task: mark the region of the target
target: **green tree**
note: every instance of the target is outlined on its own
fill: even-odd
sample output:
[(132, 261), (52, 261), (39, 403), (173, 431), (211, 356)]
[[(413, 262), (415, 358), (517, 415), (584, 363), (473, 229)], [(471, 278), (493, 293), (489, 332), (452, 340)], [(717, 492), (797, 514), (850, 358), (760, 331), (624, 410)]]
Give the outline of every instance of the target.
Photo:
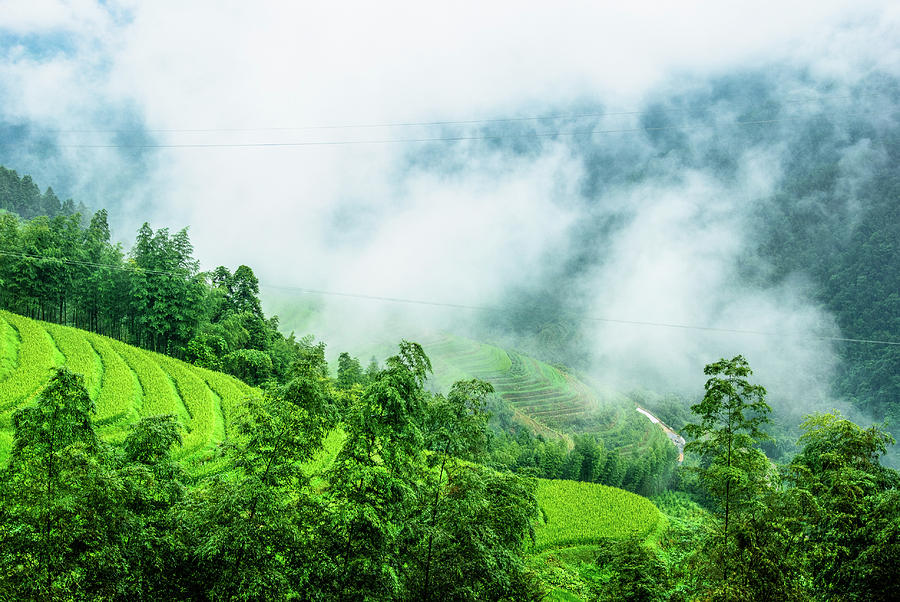
[(402, 340), (398, 354), (388, 359), (385, 368), (348, 410), (344, 422), (348, 437), (326, 477), (330, 484), (327, 494), (331, 509), (322, 527), (325, 547), (331, 560), (329, 570), (321, 576), (320, 587), (337, 599), (388, 599), (400, 596), (404, 561), (401, 547), (413, 537), (416, 486), (422, 472), (423, 422), (428, 395), (423, 388), (431, 364), (420, 345)]
[(263, 314), (259, 297), (259, 282), (252, 269), (245, 265), (241, 265), (236, 269), (230, 282), (232, 290), (231, 302), (232, 310), (238, 313), (246, 312), (262, 319)]
[(637, 602), (652, 602), (668, 600), (667, 591), (670, 585), (666, 565), (654, 549), (647, 547), (640, 540), (627, 539), (602, 545), (596, 563), (609, 570), (612, 574), (603, 591), (603, 600), (625, 600)]
[(122, 482), (121, 500), (127, 517), (127, 528), (118, 534), (125, 562), (118, 578), (123, 599), (182, 599), (186, 597), (182, 584), (183, 567), (190, 562), (190, 554), (180, 548), (174, 535), (179, 528), (173, 509), (184, 499), (186, 476), (181, 466), (172, 455), (172, 448), (182, 444), (181, 427), (174, 415), (144, 417), (132, 425), (121, 447), (117, 476)]
[(94, 408), (80, 377), (61, 367), (56, 372), (33, 406), (20, 409), (13, 416), (15, 436), (9, 463), (0, 481), (0, 599), (63, 599), (114, 598), (123, 594), (123, 573), (128, 563), (120, 543), (129, 531), (129, 521), (122, 502), (125, 492), (106, 451), (98, 441), (90, 416)]
[(351, 357), (348, 352), (342, 352), (338, 357), (337, 380), (337, 385), (344, 389), (348, 389), (355, 385), (360, 385), (364, 383), (365, 377), (358, 358)]
[(237, 471), (231, 478), (211, 480), (197, 488), (179, 510), (184, 546), (195, 553), (197, 561), (190, 588), (191, 595), (221, 599), (264, 600), (296, 596), (304, 587), (314, 566), (309, 559), (315, 550), (308, 527), (321, 512), (313, 495), (307, 490), (308, 477), (303, 471), (303, 464), (320, 448), (328, 423), (328, 397), (320, 382), (313, 374), (299, 374), (284, 387), (247, 400), (244, 413), (234, 422), (225, 451)]
[(538, 516), (533, 483), (510, 474), (503, 475), (473, 463), (483, 458), (488, 444), (486, 398), (494, 389), (489, 383), (475, 379), (455, 383), (446, 396), (434, 396), (427, 405), (423, 430), (428, 455), (417, 498), (418, 510), (409, 550), (410, 568), (405, 574), (406, 599), (415, 600), (476, 600), (525, 599), (532, 594), (521, 557), (526, 543), (533, 540), (532, 521)]
[(721, 577), (718, 591), (726, 598), (734, 598), (745, 584), (740, 582), (741, 572), (732, 570), (741, 552), (735, 549), (734, 522), (741, 521), (760, 496), (770, 489), (771, 465), (763, 453), (756, 447), (759, 441), (769, 437), (759, 428), (767, 422), (771, 409), (765, 402), (766, 391), (762, 386), (751, 384), (748, 379), (752, 372), (745, 358), (737, 356), (729, 360), (722, 359), (705, 367), (704, 372), (709, 378), (705, 385), (705, 394), (701, 402), (690, 407), (700, 422), (684, 426), (684, 432), (693, 439), (685, 448), (686, 454), (693, 453), (699, 456), (700, 464), (695, 469), (701, 481), (714, 500), (716, 509), (722, 519), (721, 535), (711, 550)]
[(900, 571), (896, 562), (891, 560), (900, 549), (900, 500), (896, 491), (900, 483), (900, 473), (880, 465), (880, 459), (895, 439), (875, 425), (864, 429), (835, 412), (809, 416), (801, 426), (805, 432), (798, 442), (804, 446), (787, 468), (786, 476), (801, 491), (811, 494), (811, 503), (805, 506), (805, 528), (802, 533), (808, 540), (808, 558), (816, 590), (821, 599), (868, 600), (895, 600), (899, 594)]

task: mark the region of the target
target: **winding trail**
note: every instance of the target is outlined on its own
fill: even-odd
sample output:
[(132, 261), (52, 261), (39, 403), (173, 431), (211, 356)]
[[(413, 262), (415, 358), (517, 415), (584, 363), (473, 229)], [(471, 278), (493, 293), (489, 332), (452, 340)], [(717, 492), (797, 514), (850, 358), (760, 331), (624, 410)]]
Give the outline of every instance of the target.
[(679, 453), (678, 462), (682, 463), (684, 459), (684, 454), (683, 452), (686, 440), (673, 430), (644, 408), (637, 406), (637, 411), (644, 415), (652, 422), (658, 426), (665, 433), (675, 446)]

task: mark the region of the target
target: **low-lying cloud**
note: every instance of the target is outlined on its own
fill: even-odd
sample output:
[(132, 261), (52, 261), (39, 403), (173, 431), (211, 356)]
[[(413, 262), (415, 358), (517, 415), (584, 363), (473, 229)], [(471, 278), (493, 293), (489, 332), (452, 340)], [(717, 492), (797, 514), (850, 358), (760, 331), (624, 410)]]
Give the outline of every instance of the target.
[[(831, 316), (815, 303), (802, 271), (764, 284), (746, 274), (772, 271), (759, 254), (755, 221), (786, 179), (795, 118), (861, 108), (845, 96), (862, 93), (871, 74), (898, 77), (900, 12), (887, 2), (754, 3), (741, 7), (686, 2), (667, 12), (654, 1), (619, 7), (574, 3), (541, 7), (461, 2), (440, 10), (418, 3), (343, 3), (285, 9), (283, 4), (124, 2), (1, 3), (0, 127), (9, 135), (0, 144), (0, 162), (96, 207), (109, 205), (118, 237), (128, 240), (145, 218), (155, 227), (188, 225), (203, 266), (250, 264), (264, 284), (459, 304), (546, 312), (534, 322), (577, 324), (578, 353), (568, 348), (566, 360), (617, 386), (648, 385), (661, 390), (697, 391), (704, 362), (743, 352), (777, 396), (806, 406), (828, 397), (828, 381), (837, 361), (832, 345), (812, 337), (839, 334)], [(263, 288), (289, 327), (311, 329), (338, 349), (439, 327), (502, 337), (504, 319), (477, 310), (315, 296)], [(840, 148), (839, 169), (849, 225), (869, 166), (886, 158), (871, 139)], [(596, 321), (587, 317), (758, 331), (778, 337)], [(522, 348), (538, 347), (522, 320), (505, 333)], [(421, 125), (400, 124), (532, 117), (544, 119)], [(299, 142), (330, 144), (261, 147), (227, 145)], [(137, 145), (213, 145), (201, 148), (133, 148)], [(313, 312), (298, 311), (283, 300), (290, 295)], [(767, 121), (753, 128), (734, 125), (734, 121)]]

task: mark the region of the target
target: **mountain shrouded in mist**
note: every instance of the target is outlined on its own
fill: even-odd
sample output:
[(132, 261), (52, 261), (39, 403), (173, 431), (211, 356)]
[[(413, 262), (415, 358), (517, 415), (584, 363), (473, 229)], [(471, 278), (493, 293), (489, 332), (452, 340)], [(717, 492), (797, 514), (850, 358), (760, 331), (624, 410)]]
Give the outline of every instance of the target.
[[(699, 384), (700, 367), (717, 357), (745, 352), (778, 401), (802, 412), (853, 398), (880, 418), (899, 393), (895, 347), (839, 343), (816, 336), (896, 340), (896, 190), (898, 94), (898, 12), (887, 3), (817, 3), (724, 10), (688, 3), (671, 16), (651, 2), (627, 8), (536, 9), (509, 25), (510, 6), (461, 6), (450, 15), (402, 5), (341, 10), (298, 8), (288, 14), (267, 5), (216, 10), (213, 4), (179, 7), (114, 2), (67, 6), (18, 5), (0, 27), (0, 162), (91, 207), (107, 207), (118, 239), (129, 239), (148, 214), (156, 227), (190, 227), (202, 267), (250, 263), (260, 278), (264, 302), (282, 316), (282, 326), (324, 335), (335, 350), (424, 330), (450, 329), (505, 341), (619, 386), (690, 392)], [(289, 287), (501, 309), (489, 311), (304, 294)], [(759, 335), (675, 327), (671, 325), (750, 331)]]

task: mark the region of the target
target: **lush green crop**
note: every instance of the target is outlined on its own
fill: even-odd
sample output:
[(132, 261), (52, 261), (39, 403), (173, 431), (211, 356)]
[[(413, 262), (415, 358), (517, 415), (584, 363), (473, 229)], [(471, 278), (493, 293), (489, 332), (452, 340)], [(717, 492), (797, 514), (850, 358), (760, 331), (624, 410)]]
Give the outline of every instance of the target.
[(190, 472), (198, 474), (228, 469), (215, 454), (215, 445), (226, 438), (226, 419), (231, 419), (254, 389), (227, 375), (198, 368), (166, 356), (138, 349), (107, 337), (63, 326), (44, 323), (6, 312), (0, 312), (0, 460), (6, 457), (12, 442), (11, 412), (25, 403), (40, 390), (50, 377), (52, 367), (63, 364), (85, 377), (85, 383), (96, 405), (95, 421), (105, 439), (112, 441), (121, 440), (127, 432), (128, 426), (142, 416), (174, 413), (185, 427), (184, 444), (179, 455), (191, 465)]
[(18, 364), (18, 357), (19, 339), (16, 331), (0, 315), (0, 381), (5, 380)]
[(172, 381), (159, 365), (157, 360), (160, 356), (111, 340), (109, 342), (113, 347), (123, 358), (137, 375), (142, 391), (142, 405), (139, 410), (140, 416), (148, 416), (168, 414), (174, 414), (186, 425), (190, 420), (189, 413), (179, 397)]
[(6, 312), (0, 312), (4, 320), (17, 330), (20, 341), (17, 366), (0, 385), (0, 413), (9, 412), (35, 395), (50, 376), (50, 370), (59, 363), (59, 354), (50, 337), (39, 322)]
[(539, 479), (536, 493), (545, 521), (536, 531), (536, 549), (593, 543), (603, 539), (643, 538), (647, 536), (659, 522), (661, 515), (657, 508), (647, 499), (623, 490), (598, 484), (571, 481)]
[[(157, 355), (155, 358), (160, 366), (172, 380), (189, 415), (189, 421), (186, 425), (187, 432), (183, 438), (182, 454), (189, 455), (211, 444), (214, 439), (214, 432), (217, 428), (217, 422), (222, 414), (216, 411), (217, 399), (211, 390), (201, 378), (172, 358)], [(224, 429), (218, 424), (218, 429), (224, 433)]]
[(87, 336), (83, 332), (53, 324), (47, 323), (43, 325), (51, 337), (59, 350), (63, 355), (66, 366), (74, 372), (83, 375), (86, 387), (92, 399), (96, 401), (98, 397), (103, 375), (103, 364), (91, 344)]
[(223, 438), (227, 435), (227, 425), (234, 417), (240, 406), (248, 396), (255, 390), (241, 381), (221, 373), (199, 368), (195, 372), (204, 379), (206, 383), (220, 400), (219, 410), (222, 414)]
[(90, 337), (94, 348), (98, 354), (103, 366), (103, 373), (102, 384), (96, 403), (97, 412), (95, 421), (100, 425), (117, 425), (135, 420), (138, 416), (137, 409), (142, 405), (142, 398), (140, 386), (136, 375), (121, 356), (116, 352), (110, 344), (110, 339), (97, 335), (85, 335)]

